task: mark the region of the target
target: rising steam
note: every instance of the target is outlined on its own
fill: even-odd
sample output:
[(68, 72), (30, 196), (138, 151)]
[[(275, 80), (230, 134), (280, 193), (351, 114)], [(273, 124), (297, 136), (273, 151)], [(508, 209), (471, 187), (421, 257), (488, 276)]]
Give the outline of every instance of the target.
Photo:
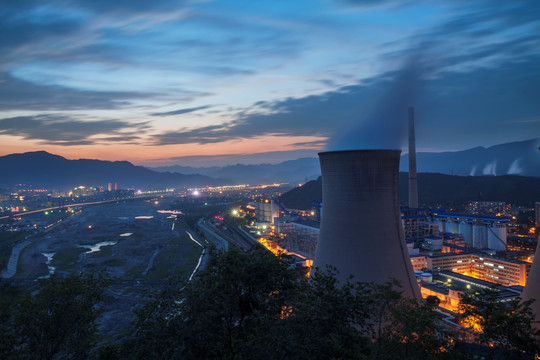
[(515, 160), (514, 160), (511, 165), (507, 173), (507, 174), (520, 175), (522, 174), (523, 170), (521, 166), (520, 165), (520, 160), (519, 158)]
[(377, 100), (371, 109), (363, 109), (364, 113), (357, 116), (357, 122), (349, 124), (331, 138), (328, 144), (327, 150), (385, 149), (401, 149), (406, 142), (407, 134), (407, 108), (414, 105), (417, 94), (421, 87), (421, 68), (419, 56), (415, 56), (414, 59), (410, 59), (402, 69), (396, 72), (392, 80), (388, 81), (384, 95)]

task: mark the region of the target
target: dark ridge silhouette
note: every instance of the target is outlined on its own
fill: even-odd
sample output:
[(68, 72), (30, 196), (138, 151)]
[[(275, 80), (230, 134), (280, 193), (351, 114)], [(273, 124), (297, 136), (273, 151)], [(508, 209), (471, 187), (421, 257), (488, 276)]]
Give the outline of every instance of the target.
[(195, 174), (187, 175), (176, 173), (160, 173), (141, 166), (136, 166), (127, 161), (106, 161), (85, 159), (71, 160), (43, 151), (20, 153), (0, 157), (0, 167), (1, 171), (0, 182), (0, 187), (9, 187), (19, 184), (25, 184), (57, 188), (62, 188), (80, 185), (105, 185), (110, 182), (119, 184), (120, 188), (137, 187), (161, 187), (168, 186), (172, 187), (201, 185), (221, 185), (224, 181), (205, 176)]
[[(530, 207), (534, 206), (534, 202), (540, 200), (540, 178), (513, 175), (495, 176), (456, 176), (434, 173), (418, 173), (419, 205), (430, 206), (440, 204), (446, 206), (458, 205), (470, 200), (505, 201), (512, 204)], [(285, 193), (280, 197), (280, 201), (288, 208), (301, 209), (310, 209), (314, 201), (322, 200), (322, 182), (319, 178), (305, 184), (304, 186), (295, 188)], [(399, 177), (399, 197), (401, 205), (408, 205), (408, 173), (400, 172)]]
[[(431, 153), (417, 153), (417, 170), (420, 172), (428, 172), (467, 176), (471, 175), (475, 176), (484, 175), (503, 175), (514, 174), (540, 177), (540, 151), (537, 149), (540, 144), (540, 138), (496, 145), (488, 148), (478, 147), (462, 151), (453, 152)], [(400, 168), (401, 171), (407, 171), (408, 155), (402, 156)]]
[(255, 164), (249, 165), (241, 164), (231, 165), (220, 167), (194, 167), (177, 165), (171, 166), (150, 168), (156, 171), (163, 171), (178, 172), (186, 174), (200, 174), (216, 178), (224, 178), (232, 180), (238, 183), (248, 183), (253, 184), (275, 182), (304, 183), (305, 178), (314, 179), (320, 175), (320, 168), (318, 158), (298, 158), (300, 159), (286, 161), (276, 164)]

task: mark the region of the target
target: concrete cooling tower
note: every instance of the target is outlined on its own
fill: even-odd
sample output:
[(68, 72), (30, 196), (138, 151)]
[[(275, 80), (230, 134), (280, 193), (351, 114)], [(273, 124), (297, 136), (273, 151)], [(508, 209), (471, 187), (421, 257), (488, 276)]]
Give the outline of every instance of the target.
[[(524, 300), (535, 299), (532, 305), (532, 310), (535, 316), (536, 320), (534, 326), (535, 328), (540, 329), (540, 246), (537, 246), (534, 259), (523, 291), (521, 294), (521, 298)], [(540, 243), (540, 237), (539, 240)]]
[(403, 295), (410, 298), (421, 298), (419, 288), (415, 279), (405, 241), (399, 208), (398, 191), (398, 174), (400, 155), (400, 150), (356, 150), (325, 152), (319, 153), (322, 177), (322, 216), (320, 234), (313, 265), (324, 269), (326, 264), (335, 266), (340, 272), (339, 276), (342, 281), (352, 274), (357, 281), (382, 283), (393, 277), (401, 282)]

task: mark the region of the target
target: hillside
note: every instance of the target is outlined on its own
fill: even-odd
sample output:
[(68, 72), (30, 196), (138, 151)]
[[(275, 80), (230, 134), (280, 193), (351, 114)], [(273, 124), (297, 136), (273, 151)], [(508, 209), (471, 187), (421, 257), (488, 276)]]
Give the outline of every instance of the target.
[[(489, 148), (478, 147), (462, 151), (451, 152), (431, 153), (421, 152), (417, 153), (417, 162), (418, 172), (440, 173), (445, 174), (467, 176), (496, 175), (519, 175), (540, 177), (540, 139), (532, 139), (524, 141), (501, 144), (489, 147)], [(400, 171), (408, 171), (408, 153), (401, 158)]]
[(200, 174), (215, 178), (224, 178), (229, 179), (237, 183), (244, 183), (255, 184), (280, 182), (293, 183), (303, 183), (306, 179), (314, 179), (320, 175), (319, 159), (315, 158), (301, 158), (299, 159), (286, 161), (276, 164), (253, 164), (249, 165), (241, 164), (231, 165), (220, 167), (193, 167), (176, 165), (172, 166), (151, 168), (152, 170), (159, 171), (180, 172), (186, 174)]
[[(419, 199), (421, 205), (426, 206), (440, 205), (450, 206), (472, 200), (506, 201), (508, 203), (525, 206), (532, 207), (535, 201), (540, 201), (540, 178), (513, 175), (495, 176), (455, 176), (433, 173), (418, 173)], [(309, 209), (314, 201), (320, 200), (322, 196), (322, 181), (319, 177), (317, 180), (311, 181), (282, 195), (280, 200), (287, 208), (304, 209)], [(399, 197), (401, 205), (406, 205), (408, 200), (408, 174), (401, 172), (399, 176)]]
[(118, 183), (120, 188), (139, 187), (171, 186), (214, 185), (220, 184), (224, 182), (209, 177), (195, 174), (190, 175), (165, 173), (156, 172), (140, 166), (136, 166), (126, 161), (107, 161), (83, 159), (77, 160), (69, 160), (57, 155), (42, 151), (18, 154), (13, 154), (0, 157), (0, 169), (2, 169), (0, 180), (0, 187), (10, 187), (17, 184), (27, 184), (57, 188), (69, 187), (79, 185), (104, 185), (110, 182)]

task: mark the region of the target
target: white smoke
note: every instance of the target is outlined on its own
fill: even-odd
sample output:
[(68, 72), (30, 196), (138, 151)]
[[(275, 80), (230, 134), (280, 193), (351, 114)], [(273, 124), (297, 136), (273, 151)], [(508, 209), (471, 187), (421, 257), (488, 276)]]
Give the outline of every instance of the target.
[(497, 162), (498, 161), (494, 160), (493, 161), (487, 164), (482, 171), (483, 175), (496, 175), (496, 168)]
[(477, 166), (475, 166), (477, 165), (473, 166), (470, 172), (469, 176), (476, 176), (476, 174)]
[(520, 165), (520, 160), (519, 158), (515, 160), (514, 160), (511, 165), (507, 173), (508, 174), (521, 175), (523, 171), (522, 167)]
[(385, 149), (401, 149), (406, 142), (407, 136), (407, 107), (414, 105), (417, 94), (422, 88), (422, 81), (421, 76), (424, 71), (420, 53), (415, 53), (407, 60), (402, 68), (394, 73), (392, 79), (386, 83), (382, 96), (372, 104), (372, 108), (359, 115), (349, 126), (345, 126), (330, 138), (327, 150)]

